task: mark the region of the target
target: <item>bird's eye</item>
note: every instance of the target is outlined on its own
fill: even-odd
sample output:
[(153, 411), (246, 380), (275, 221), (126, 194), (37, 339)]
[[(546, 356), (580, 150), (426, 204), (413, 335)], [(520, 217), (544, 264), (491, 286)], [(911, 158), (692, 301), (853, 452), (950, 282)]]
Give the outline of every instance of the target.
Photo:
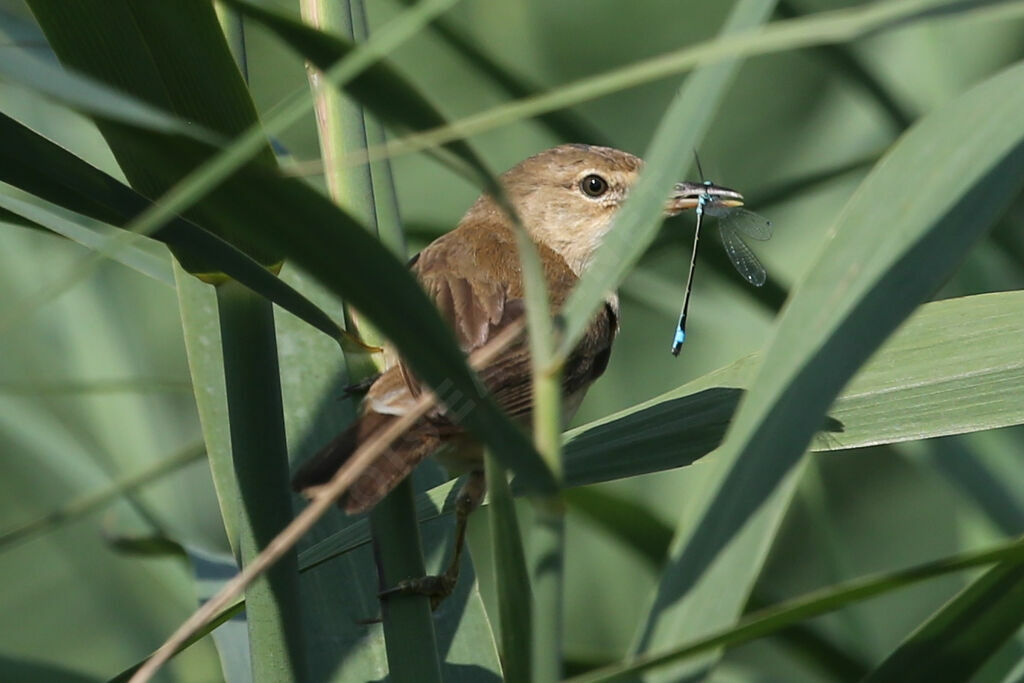
[(600, 197), (608, 191), (609, 187), (607, 181), (599, 175), (591, 174), (583, 178), (580, 183), (580, 188), (583, 193), (590, 197)]

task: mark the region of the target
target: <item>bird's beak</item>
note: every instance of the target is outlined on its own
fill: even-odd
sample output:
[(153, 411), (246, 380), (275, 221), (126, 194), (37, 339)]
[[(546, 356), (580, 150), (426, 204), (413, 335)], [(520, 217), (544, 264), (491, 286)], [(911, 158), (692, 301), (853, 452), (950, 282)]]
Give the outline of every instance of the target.
[(742, 206), (744, 202), (743, 196), (734, 190), (710, 184), (691, 182), (680, 182), (675, 185), (666, 206), (666, 214), (672, 216), (686, 210), (695, 209), (702, 194), (707, 194), (719, 204), (731, 207)]

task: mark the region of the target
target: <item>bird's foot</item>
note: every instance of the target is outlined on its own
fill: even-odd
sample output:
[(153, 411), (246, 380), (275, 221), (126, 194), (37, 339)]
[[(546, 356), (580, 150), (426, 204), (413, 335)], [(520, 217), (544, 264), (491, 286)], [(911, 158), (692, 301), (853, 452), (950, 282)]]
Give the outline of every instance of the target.
[(470, 472), (457, 497), (455, 509), (456, 521), (456, 530), (453, 556), (447, 568), (442, 574), (426, 576), (399, 581), (395, 586), (378, 593), (379, 598), (384, 599), (398, 595), (424, 595), (430, 598), (431, 609), (436, 610), (443, 600), (452, 594), (457, 583), (465, 540), (466, 527), (469, 515), (480, 505), (486, 491), (486, 481), (483, 470), (475, 470)]

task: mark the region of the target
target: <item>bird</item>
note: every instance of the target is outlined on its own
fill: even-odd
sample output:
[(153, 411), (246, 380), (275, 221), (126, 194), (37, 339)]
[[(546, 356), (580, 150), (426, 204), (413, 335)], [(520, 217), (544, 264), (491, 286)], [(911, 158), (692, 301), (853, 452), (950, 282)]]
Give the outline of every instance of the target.
[[(559, 312), (581, 275), (586, 271), (643, 168), (643, 161), (633, 154), (613, 148), (583, 144), (564, 144), (530, 156), (501, 175), (498, 179), (519, 220), (520, 228), (491, 195), (482, 194), (452, 230), (436, 239), (410, 260), (409, 268), (454, 333), (461, 350), (468, 355), (525, 317), (524, 284), (515, 231), (524, 229), (537, 249), (553, 314)], [(482, 446), (440, 408), (420, 419), (385, 457), (380, 457), (353, 483), (339, 503), (348, 514), (362, 513), (373, 507), (432, 453), (451, 473), (470, 473), (456, 500), (456, 541), (453, 559), (443, 575), (407, 582), (395, 591), (428, 593), (436, 600), (451, 592), (457, 578), (466, 520), (482, 499), (485, 489)], [(327, 482), (358, 446), (412, 407), (424, 387), (400, 358), (371, 382), (357, 420), (300, 467), (291, 479), (293, 488), (308, 495)], [(617, 293), (610, 293), (562, 367), (563, 421), (570, 420), (590, 385), (605, 372), (619, 327), (620, 308)], [(519, 339), (479, 371), (481, 381), (499, 405), (512, 419), (529, 426), (532, 404), (532, 374), (527, 340)], [(695, 182), (677, 182), (665, 203), (666, 216), (697, 207), (700, 196), (708, 193), (734, 206), (742, 203), (742, 195), (732, 190)]]

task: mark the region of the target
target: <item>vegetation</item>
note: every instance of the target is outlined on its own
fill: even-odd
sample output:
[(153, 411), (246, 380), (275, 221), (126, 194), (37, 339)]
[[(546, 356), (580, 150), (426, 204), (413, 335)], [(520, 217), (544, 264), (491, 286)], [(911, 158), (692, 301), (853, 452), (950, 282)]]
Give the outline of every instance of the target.
[[(876, 3), (746, 0), (692, 3), (481, 2), (246, 1), (0, 0), (0, 78), (0, 448), (0, 680), (53, 682), (123, 679), (306, 506), (287, 491), (288, 470), (344, 427), (356, 408), (342, 388), (374, 371), (374, 346), (387, 337), (433, 387), (471, 397), (474, 376), (404, 265), (407, 256), (450, 228), (498, 172), (537, 150), (570, 141), (612, 145), (642, 155), (649, 164), (610, 241), (555, 325), (530, 291), (536, 374), (542, 388), (606, 291), (620, 288), (623, 324), (610, 365), (560, 443), (557, 397), (544, 389), (533, 443), (486, 400), (475, 401), (464, 422), (490, 446), (491, 504), (472, 518), (458, 590), (431, 616), (426, 599), (407, 599), (380, 615), (378, 561), (387, 578), (443, 568), (451, 552), (453, 487), (431, 462), (366, 520), (332, 511), (157, 674), (166, 681), (526, 680), (711, 677), (716, 680), (1014, 680), (1020, 677), (1024, 592), (1024, 262), (1024, 2), (931, 0)], [(756, 246), (770, 276), (765, 288), (746, 287), (711, 240), (703, 241), (685, 347), (677, 360), (669, 354), (692, 238), (692, 217), (659, 217), (670, 183), (695, 176), (694, 148), (711, 180), (737, 189), (776, 226), (773, 240)]]

